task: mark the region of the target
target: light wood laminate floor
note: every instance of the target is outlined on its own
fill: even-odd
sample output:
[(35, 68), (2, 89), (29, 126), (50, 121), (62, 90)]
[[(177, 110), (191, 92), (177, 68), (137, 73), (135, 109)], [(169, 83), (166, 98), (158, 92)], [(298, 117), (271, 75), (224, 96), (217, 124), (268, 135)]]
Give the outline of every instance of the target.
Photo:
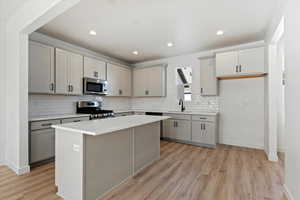
[[(127, 182), (106, 195), (103, 199), (108, 200), (141, 200), (145, 199), (150, 200), (206, 200), (283, 200), (283, 163), (282, 159), (277, 163), (268, 162), (263, 151), (222, 145), (218, 145), (217, 149), (210, 149), (175, 143), (162, 141), (161, 144), (161, 159), (132, 178)], [(13, 172), (6, 167), (0, 165), (0, 200), (51, 200), (60, 199), (55, 193), (56, 189), (54, 185), (54, 164), (48, 164), (41, 167), (34, 169), (28, 174), (20, 176), (16, 176)]]

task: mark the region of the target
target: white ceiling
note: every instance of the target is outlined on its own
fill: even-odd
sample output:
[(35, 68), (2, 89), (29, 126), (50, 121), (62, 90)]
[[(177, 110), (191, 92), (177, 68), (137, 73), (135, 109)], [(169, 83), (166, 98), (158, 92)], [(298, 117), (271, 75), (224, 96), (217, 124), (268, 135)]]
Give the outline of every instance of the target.
[[(183, 54), (216, 48), (264, 39), (265, 31), (273, 15), (273, 11), (278, 0), (82, 0), (79, 4), (72, 8), (43, 27), (38, 31), (46, 34), (90, 49), (128, 62), (133, 63)], [(216, 32), (221, 29), (225, 32), (224, 36), (216, 36)], [(89, 30), (95, 30), (98, 34), (95, 36), (89, 35)], [(169, 42), (173, 42), (175, 46), (170, 48), (165, 45)], [(138, 56), (132, 54), (133, 50), (139, 50)]]

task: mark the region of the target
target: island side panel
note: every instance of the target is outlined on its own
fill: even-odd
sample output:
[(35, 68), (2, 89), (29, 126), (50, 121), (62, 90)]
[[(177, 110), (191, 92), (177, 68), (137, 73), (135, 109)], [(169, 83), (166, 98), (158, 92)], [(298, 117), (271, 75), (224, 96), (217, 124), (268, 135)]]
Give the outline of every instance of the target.
[(83, 186), (83, 159), (84, 141), (84, 137), (82, 134), (69, 131), (62, 130), (60, 129), (56, 129), (55, 134), (55, 147), (56, 153), (55, 151), (56, 156), (55, 167), (55, 182), (58, 188), (58, 195), (62, 197), (66, 200), (83, 200), (84, 195)]
[(98, 199), (116, 186), (124, 182), (127, 178), (131, 176), (132, 160), (132, 134), (133, 128), (97, 136), (86, 136), (85, 145), (85, 200), (93, 200)]
[(134, 172), (135, 174), (141, 170), (148, 166), (160, 158), (160, 122), (155, 122), (157, 123), (152, 123), (144, 126), (136, 127), (134, 129), (134, 137), (133, 135), (134, 141)]

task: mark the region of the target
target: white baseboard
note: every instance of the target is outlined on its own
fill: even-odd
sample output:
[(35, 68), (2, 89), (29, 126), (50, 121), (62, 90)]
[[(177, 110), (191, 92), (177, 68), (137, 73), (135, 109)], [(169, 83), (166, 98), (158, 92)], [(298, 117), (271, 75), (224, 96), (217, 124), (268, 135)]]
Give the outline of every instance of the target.
[(284, 186), (284, 192), (288, 200), (295, 200), (292, 195), (290, 191), (286, 185), (284, 183), (283, 188)]
[(247, 144), (238, 142), (233, 142), (233, 140), (229, 139), (222, 139), (224, 140), (218, 142), (221, 144), (222, 144), (234, 146), (249, 148), (254, 149), (264, 150), (264, 146), (251, 144)]
[(30, 166), (26, 166), (19, 168), (12, 164), (13, 163), (7, 162), (7, 166), (11, 169), (18, 175), (20, 175), (25, 174), (30, 172)]

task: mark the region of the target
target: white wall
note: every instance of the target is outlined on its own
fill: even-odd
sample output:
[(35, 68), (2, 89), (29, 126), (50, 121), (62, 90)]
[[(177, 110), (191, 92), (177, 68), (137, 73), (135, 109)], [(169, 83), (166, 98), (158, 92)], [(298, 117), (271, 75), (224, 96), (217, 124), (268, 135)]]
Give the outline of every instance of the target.
[(286, 43), (286, 78), (287, 82), (286, 89), (286, 141), (287, 148), (286, 153), (286, 183), (285, 183), (290, 195), (290, 200), (296, 200), (300, 199), (300, 131), (299, 115), (298, 111), (300, 110), (299, 101), (300, 103), (300, 77), (299, 79), (300, 71), (300, 55), (299, 57), (300, 49), (300, 25), (299, 16), (300, 1), (295, 0), (291, 0), (288, 4), (285, 14), (286, 24), (286, 33), (285, 37)]
[(5, 45), (5, 40), (4, 36), (5, 24), (4, 19), (0, 19), (0, 64), (0, 165), (4, 163), (5, 140), (5, 110), (5, 95), (4, 97), (5, 91), (4, 93), (5, 87), (5, 81), (4, 83), (5, 77), (5, 67), (4, 63), (5, 55), (4, 57)]

